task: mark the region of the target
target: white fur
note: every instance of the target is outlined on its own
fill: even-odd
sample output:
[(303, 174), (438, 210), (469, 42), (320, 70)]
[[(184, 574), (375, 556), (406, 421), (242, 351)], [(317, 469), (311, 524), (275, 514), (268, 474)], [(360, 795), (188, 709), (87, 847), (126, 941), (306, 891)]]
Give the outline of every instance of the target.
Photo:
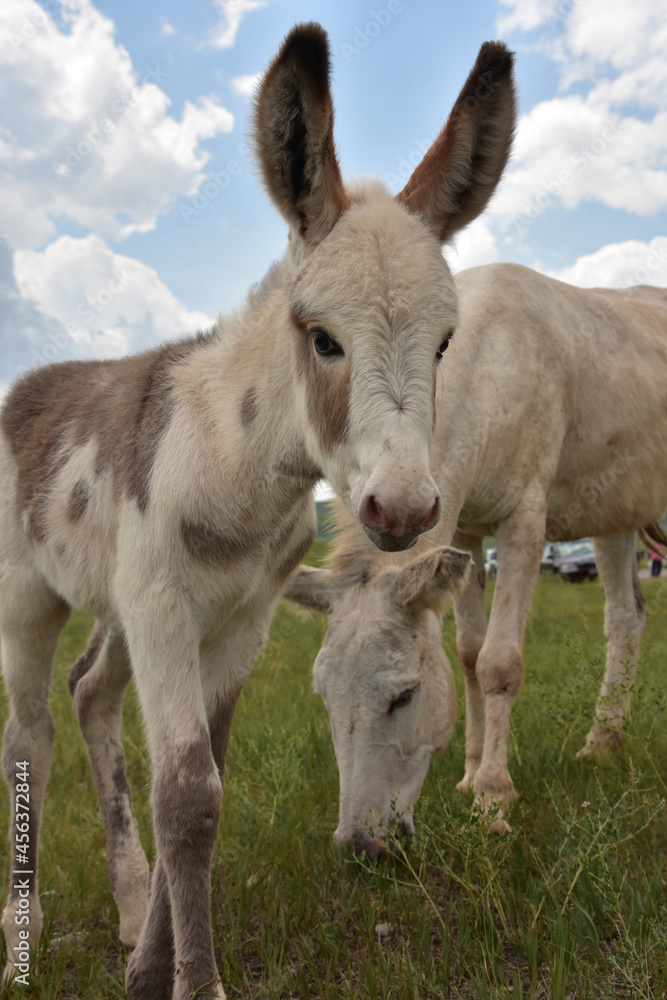
[[(431, 163), (428, 184), (418, 189), (420, 212), (373, 185), (370, 195), (344, 192), (328, 133), (331, 121), (326, 38), (316, 25), (294, 28), (266, 75), (257, 103), (258, 145), (268, 191), (291, 227), (290, 250), (241, 310), (168, 370), (169, 418), (160, 422), (159, 401), (135, 388), (159, 427), (154, 458), (146, 454), (148, 501), (142, 508), (128, 474), (111, 472), (104, 426), (90, 436), (74, 399), (63, 415), (55, 471), (43, 481), (29, 510), (21, 510), (18, 473), (36, 404), (22, 385), (7, 397), (0, 447), (0, 561), (13, 569), (0, 580), (0, 632), (10, 715), (4, 741), (4, 774), (13, 788), (13, 760), (30, 759), (33, 821), (40, 817), (53, 737), (47, 692), (57, 636), (71, 605), (94, 613), (105, 640), (75, 689), (75, 704), (88, 747), (104, 815), (123, 943), (134, 948), (126, 978), (130, 1000), (183, 1000), (206, 986), (215, 997), (224, 997), (213, 955), (208, 880), (222, 791), (224, 744), (214, 734), (227, 731), (236, 696), (267, 636), (271, 612), (287, 571), (314, 534), (313, 483), (325, 474), (356, 517), (371, 489), (383, 502), (394, 547), (403, 547), (424, 527), (438, 495), (427, 465), (433, 425), (433, 382), (437, 348), (457, 317), (456, 291), (434, 229), (454, 232), (485, 206), (507, 158), (513, 123), (511, 58), (502, 45), (486, 45), (484, 59), (498, 59), (503, 73), (492, 99), (472, 112), (460, 101), (467, 131)], [(146, 867), (131, 811), (120, 744), (120, 707), (131, 664), (143, 712), (153, 768), (153, 806), (158, 860), (146, 919)], [(90, 365), (75, 391), (104, 403), (114, 383), (135, 387), (148, 359)], [(438, 225), (438, 185), (467, 191), (465, 213), (446, 205), (447, 219)], [(324, 361), (316, 354), (311, 333), (323, 325), (344, 353)], [(9, 957), (17, 940), (12, 893), (2, 916)], [(89, 492), (84, 511), (73, 517), (73, 491), (82, 479)], [(34, 875), (32, 945), (36, 945), (42, 921)], [(141, 431), (123, 447), (119, 423), (115, 450), (140, 451)], [(46, 372), (67, 394), (65, 368)], [(466, 153), (472, 137), (485, 147), (474, 162)], [(193, 556), (192, 530), (210, 547)], [(313, 86), (314, 57), (320, 52), (322, 81)], [(23, 437), (13, 423), (14, 410), (25, 413)], [(296, 115), (305, 140), (289, 139)], [(104, 442), (108, 465), (100, 470), (96, 460)], [(294, 170), (279, 166), (294, 156)], [(25, 708), (37, 690), (36, 709)], [(30, 843), (36, 865), (37, 836)]]
[[(457, 276), (461, 321), (439, 370), (436, 427), (430, 466), (442, 496), (443, 512), (439, 526), (416, 544), (417, 553), (435, 542), (470, 550), (476, 564), (466, 586), (455, 597), (458, 651), (466, 679), (467, 731), (466, 773), (459, 787), (474, 790), (484, 808), (501, 805), (492, 829), (506, 830), (503, 813), (515, 794), (506, 761), (510, 710), (523, 680), (521, 652), (526, 620), (537, 581), (545, 535), (555, 541), (594, 535), (596, 555), (606, 594), (606, 633), (609, 638), (606, 674), (582, 756), (600, 756), (619, 742), (647, 614), (637, 583), (633, 533), (657, 521), (667, 505), (667, 412), (664, 387), (667, 374), (667, 293), (662, 289), (580, 290), (519, 267), (501, 264), (472, 269)], [(405, 807), (407, 788), (414, 803), (425, 770), (419, 753), (431, 751), (431, 742), (415, 743), (412, 771), (362, 768), (360, 762), (369, 759), (366, 742), (372, 739), (374, 760), (394, 754), (396, 721), (387, 717), (385, 687), (391, 675), (410, 677), (418, 668), (409, 637), (413, 632), (447, 673), (438, 629), (404, 621), (390, 608), (375, 608), (387, 567), (404, 565), (407, 556), (368, 555), (363, 537), (344, 543), (371, 571), (361, 586), (350, 569), (326, 578), (301, 571), (288, 586), (287, 594), (309, 605), (308, 588), (319, 594), (319, 610), (329, 610), (329, 629), (315, 666), (316, 687), (325, 694), (341, 773), (341, 832), (348, 840), (369, 818), (387, 819), (392, 795)], [(481, 540), (486, 534), (497, 537), (499, 571), (488, 629), (486, 619)], [(411, 704), (413, 734), (444, 711), (438, 699), (422, 700), (418, 710)], [(344, 726), (352, 703), (365, 721), (349, 739)], [(346, 678), (335, 689), (329, 676)]]

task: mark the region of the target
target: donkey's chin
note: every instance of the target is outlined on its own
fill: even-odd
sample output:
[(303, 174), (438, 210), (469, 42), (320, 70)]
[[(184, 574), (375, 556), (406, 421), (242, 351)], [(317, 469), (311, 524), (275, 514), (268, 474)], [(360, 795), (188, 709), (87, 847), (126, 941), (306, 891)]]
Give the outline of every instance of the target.
[(374, 545), (383, 551), (392, 552), (403, 551), (413, 546), (422, 532), (418, 531), (409, 532), (399, 537), (395, 537), (391, 532), (369, 527), (362, 524), (363, 529)]

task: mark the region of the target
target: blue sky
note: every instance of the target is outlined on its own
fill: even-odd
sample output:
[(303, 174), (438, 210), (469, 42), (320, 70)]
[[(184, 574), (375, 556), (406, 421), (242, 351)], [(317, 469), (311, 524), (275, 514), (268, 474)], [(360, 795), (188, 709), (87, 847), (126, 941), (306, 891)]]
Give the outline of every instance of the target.
[(211, 323), (217, 313), (237, 305), (286, 245), (286, 228), (264, 194), (246, 144), (253, 78), (266, 67), (287, 31), (299, 20), (318, 19), (329, 33), (333, 56), (337, 144), (344, 176), (376, 175), (396, 191), (443, 123), (484, 39), (501, 37), (516, 51), (521, 118), (512, 162), (488, 210), (445, 251), (453, 270), (499, 260), (517, 261), (580, 285), (667, 284), (667, 20), (660, 0), (483, 0), (465, 5), (433, 0), (341, 0), (337, 4), (300, 0), (143, 0), (3, 0), (0, 20), (0, 393), (23, 368), (48, 361), (124, 354)]

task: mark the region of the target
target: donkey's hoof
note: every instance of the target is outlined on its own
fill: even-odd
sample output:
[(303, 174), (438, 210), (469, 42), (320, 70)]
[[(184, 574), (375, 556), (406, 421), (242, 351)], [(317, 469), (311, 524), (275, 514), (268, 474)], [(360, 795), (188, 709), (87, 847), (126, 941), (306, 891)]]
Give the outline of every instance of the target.
[(467, 770), (463, 778), (455, 786), (457, 791), (467, 794), (474, 791), (474, 779), (476, 771)]
[(17, 971), (15, 967), (11, 962), (7, 961), (4, 967), (0, 981), (0, 988), (9, 987)]
[(503, 817), (501, 814), (498, 814), (489, 826), (489, 832), (497, 836), (508, 834), (512, 832), (512, 828)]
[(625, 736), (616, 729), (606, 728), (600, 725), (594, 727), (588, 735), (585, 744), (576, 754), (577, 759), (601, 762), (622, 745)]

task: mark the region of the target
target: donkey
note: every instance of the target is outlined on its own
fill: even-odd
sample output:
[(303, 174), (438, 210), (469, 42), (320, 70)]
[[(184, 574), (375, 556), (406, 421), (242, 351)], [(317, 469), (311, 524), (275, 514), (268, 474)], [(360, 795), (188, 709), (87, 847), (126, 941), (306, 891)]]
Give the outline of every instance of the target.
[[(611, 291), (574, 288), (516, 265), (500, 264), (471, 269), (456, 276), (461, 320), (439, 371), (431, 470), (441, 492), (443, 513), (439, 526), (415, 547), (453, 543), (471, 553), (477, 569), (454, 594), (457, 648), (466, 684), (466, 765), (460, 789), (474, 791), (495, 833), (509, 829), (503, 813), (516, 795), (506, 762), (510, 711), (523, 681), (522, 647), (525, 626), (538, 578), (544, 538), (570, 540), (591, 534), (606, 596), (607, 662), (594, 720), (580, 756), (601, 757), (620, 743), (647, 612), (638, 582), (634, 531), (645, 528), (652, 537), (666, 541), (656, 522), (667, 506), (667, 465), (663, 459), (667, 427), (667, 290), (647, 286)], [(315, 685), (329, 710), (340, 775), (339, 841), (353, 841), (375, 855), (380, 848), (365, 831), (390, 820), (394, 798), (404, 826), (413, 829), (411, 807), (418, 797), (430, 754), (450, 737), (453, 705), (432, 695), (434, 668), (446, 679), (449, 665), (441, 648), (442, 613), (427, 576), (419, 613), (407, 612), (392, 592), (391, 577), (406, 560), (370, 550), (362, 534), (343, 516), (346, 527), (329, 569), (300, 568), (289, 582), (284, 596), (329, 615), (328, 631), (314, 667)], [(497, 540), (499, 569), (487, 631), (482, 538), (493, 533)]]
[[(122, 360), (65, 363), (36, 370), (14, 385), (3, 408), (0, 441), (0, 625), (3, 672), (11, 706), (3, 743), (3, 772), (14, 798), (29, 776), (30, 809), (13, 810), (9, 839), (14, 859), (27, 821), (30, 847), (28, 879), (13, 878), (2, 920), (7, 948), (6, 979), (16, 973), (16, 953), (28, 950), (22, 913), (30, 910), (29, 945), (35, 946), (42, 927), (36, 868), (40, 817), (54, 736), (48, 696), (56, 640), (72, 606), (94, 614), (98, 624), (70, 679), (75, 707), (89, 752), (106, 828), (113, 893), (119, 910), (121, 941), (132, 952), (125, 980), (130, 1000), (225, 996), (215, 962), (210, 917), (210, 863), (218, 825), (229, 725), (241, 686), (264, 642), (274, 602), (314, 537), (313, 484), (325, 474), (377, 547), (399, 552), (440, 518), (440, 497), (429, 470), (437, 366), (449, 331), (457, 322), (457, 292), (440, 247), (484, 209), (508, 158), (516, 115), (511, 55), (502, 43), (485, 43), (442, 132), (399, 196), (393, 198), (378, 184), (344, 188), (335, 152), (328, 41), (322, 27), (311, 22), (291, 30), (263, 80), (254, 111), (255, 148), (268, 194), (290, 227), (289, 249), (240, 312), (201, 336)], [(148, 903), (148, 871), (132, 812), (120, 735), (122, 695), (132, 675), (139, 693), (153, 770), (152, 807), (157, 855)], [(481, 77), (486, 83), (484, 100), (474, 97)]]

